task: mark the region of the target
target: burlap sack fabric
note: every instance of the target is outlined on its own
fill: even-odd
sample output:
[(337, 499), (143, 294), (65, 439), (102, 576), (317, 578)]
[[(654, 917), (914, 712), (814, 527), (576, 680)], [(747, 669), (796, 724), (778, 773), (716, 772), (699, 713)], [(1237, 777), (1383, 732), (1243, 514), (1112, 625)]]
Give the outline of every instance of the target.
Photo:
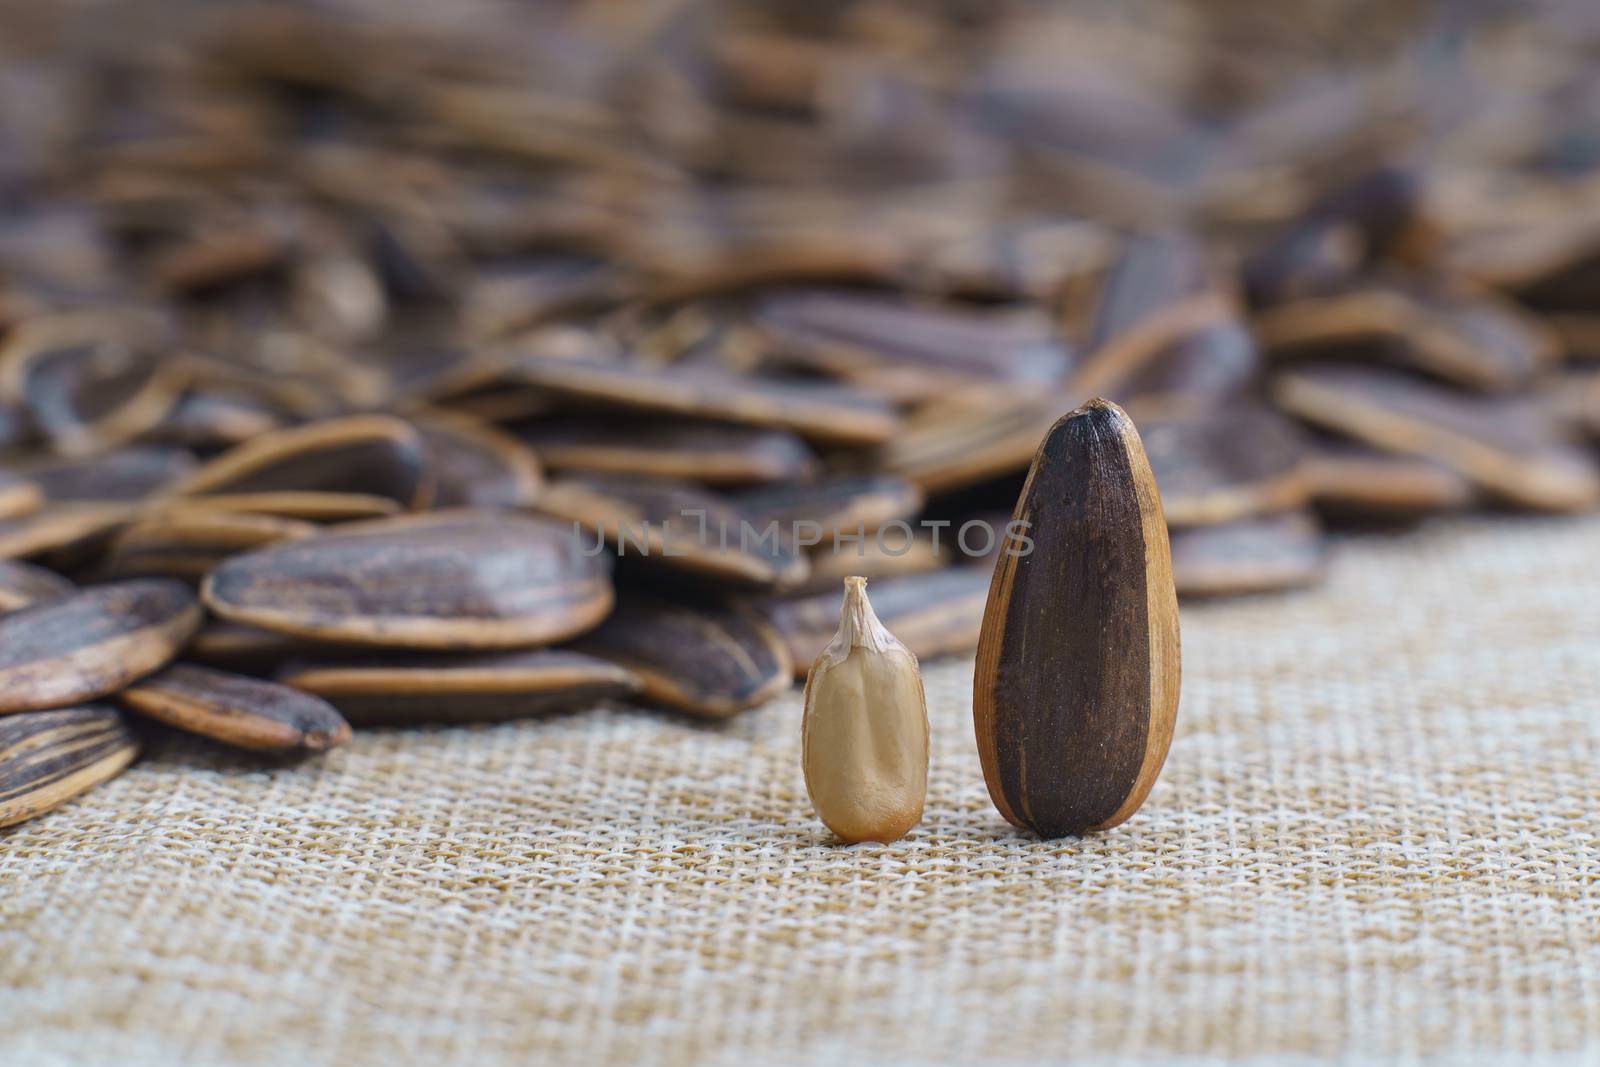
[(926, 680), (936, 748), (925, 823), (895, 847), (836, 848), (810, 814), (798, 770), (798, 695), (719, 728), (623, 707), (488, 728), (363, 733), (348, 749), (300, 767), (270, 767), (183, 741), (157, 744), (134, 771), (71, 806), (0, 837), (0, 1062), (7, 1064), (735, 1064), (1145, 1062), (1504, 1062), (1514, 1053), (1589, 1063), (1600, 1049), (1600, 521), (1499, 519), (1342, 542), (1326, 586), (1297, 595), (1184, 606), (1184, 703), (1168, 769), (1144, 810), (1118, 832), (1044, 843), (1011, 831), (989, 805), (971, 739), (968, 662), (931, 664)]

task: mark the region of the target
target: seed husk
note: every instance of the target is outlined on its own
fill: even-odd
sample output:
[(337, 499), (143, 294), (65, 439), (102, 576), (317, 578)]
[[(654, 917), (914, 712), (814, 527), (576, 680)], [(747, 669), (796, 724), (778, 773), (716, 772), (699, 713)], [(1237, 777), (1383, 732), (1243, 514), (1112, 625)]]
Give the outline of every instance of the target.
[(1527, 317), (1483, 293), (1451, 291), (1395, 278), (1348, 285), (1338, 292), (1320, 294), (1285, 303), (1258, 316), (1254, 323), (1255, 335), (1276, 359), (1311, 359), (1332, 354), (1373, 359), (1420, 371), (1471, 390), (1504, 393), (1520, 389), (1552, 366), (1558, 350), (1552, 334), (1535, 326)]
[(413, 510), (427, 507), (434, 494), (425, 445), (416, 429), (394, 416), (360, 415), (326, 420), (269, 433), (241, 444), (199, 467), (170, 490), (174, 496), (246, 495), (294, 492), (352, 493), (387, 498)]
[(233, 746), (273, 753), (322, 751), (345, 743), (351, 736), (350, 725), (327, 701), (292, 687), (189, 663), (174, 663), (127, 688), (116, 698), (124, 707), (181, 730)]
[(1044, 321), (1030, 317), (957, 311), (952, 308), (914, 304), (901, 298), (839, 290), (789, 290), (771, 294), (758, 301), (751, 316), (781, 360), (858, 384), (867, 389), (905, 401), (927, 399), (976, 382), (1004, 382), (1052, 386), (1063, 380), (1071, 355)]
[(845, 842), (898, 840), (921, 820), (925, 801), (929, 754), (929, 727), (922, 681), (916, 657), (880, 623), (865, 594), (865, 578), (847, 577), (838, 633), (811, 666), (805, 687), (802, 732), (802, 764), (808, 795), (819, 818)]
[(148, 344), (159, 327), (138, 315), (87, 312), (32, 318), (19, 325), (0, 348), (0, 397), (27, 405), (33, 423), (60, 454), (85, 456), (130, 440), (158, 424), (176, 402), (183, 386), (183, 369), (177, 362), (160, 358)]
[(809, 482), (798, 482), (740, 493), (733, 498), (740, 508), (762, 523), (777, 521), (787, 536), (796, 523), (810, 523), (826, 545), (830, 544), (833, 533), (874, 532), (888, 522), (912, 519), (925, 503), (923, 493), (915, 484), (905, 479), (883, 474), (844, 474)]
[(516, 429), (550, 470), (579, 474), (604, 474), (692, 480), (711, 485), (730, 485), (804, 478), (812, 472), (817, 460), (803, 441), (788, 431), (683, 420), (620, 420), (593, 416), (589, 418), (541, 420)]
[(224, 619), (309, 638), (418, 649), (489, 649), (534, 646), (569, 638), (597, 624), (611, 610), (612, 592), (604, 557), (586, 555), (572, 529), (558, 522), (489, 511), (461, 510), (356, 523), (313, 536), (237, 555), (224, 562), (206, 580), (201, 591), (208, 607)]
[(0, 520), (13, 519), (36, 512), (44, 503), (45, 497), (40, 487), (35, 481), (12, 472), (0, 471)]
[(1500, 499), (1529, 508), (1554, 511), (1579, 511), (1600, 503), (1600, 469), (1588, 453), (1572, 444), (1546, 414), (1519, 398), (1491, 398), (1458, 393), (1389, 372), (1352, 367), (1318, 367), (1287, 372), (1278, 378), (1274, 393), (1281, 407), (1314, 425), (1387, 451), (1431, 459), (1457, 472)]
[(46, 568), (15, 560), (0, 560), (0, 612), (11, 612), (36, 602), (58, 599), (76, 591), (76, 585), (64, 576)]
[(708, 718), (725, 718), (765, 703), (788, 688), (794, 668), (784, 645), (774, 630), (751, 612), (682, 605), (643, 597), (629, 597), (601, 625), (572, 644), (575, 649), (626, 668), (640, 681), (639, 699)]
[(609, 662), (569, 650), (543, 650), (474, 654), (438, 654), (400, 658), (360, 657), (288, 664), (278, 675), (279, 682), (315, 694), (337, 706), (353, 723), (361, 726), (503, 721), (584, 707), (597, 702), (628, 696), (639, 689), (639, 681), (630, 671)]
[(95, 555), (118, 529), (137, 514), (136, 505), (109, 503), (100, 504), (71, 503), (48, 506), (37, 512), (18, 518), (0, 520), (0, 559), (24, 559), (42, 556), (61, 557), (75, 566), (85, 557)]
[(356, 492), (286, 491), (213, 494), (194, 497), (161, 497), (150, 504), (145, 513), (172, 513), (197, 510), (209, 513), (228, 512), (274, 516), (286, 519), (326, 523), (339, 523), (398, 516), (403, 506), (392, 498)]
[(194, 470), (197, 460), (188, 449), (167, 446), (129, 445), (110, 452), (88, 457), (54, 457), (24, 461), (15, 468), (39, 486), (50, 503), (132, 503), (143, 499), (171, 485)]
[(652, 413), (720, 419), (741, 424), (788, 429), (809, 439), (838, 444), (870, 445), (884, 443), (898, 430), (899, 420), (890, 405), (868, 394), (837, 387), (738, 377), (703, 367), (672, 368), (671, 372), (622, 363), (521, 355), (516, 362), (516, 374), (525, 382), (577, 400), (606, 403)]
[(229, 671), (254, 675), (269, 675), (291, 660), (304, 657), (311, 648), (322, 647), (315, 643), (294, 636), (209, 617), (184, 648), (183, 658)]
[(1179, 640), (1176, 598), (1166, 525), (1154, 479), (1132, 420), (1110, 402), (1094, 401), (1063, 418), (1041, 444), (1012, 518), (1027, 523), (1034, 549), (1028, 555), (1001, 554), (994, 573), (980, 637), (974, 685), (974, 718), (978, 747), (991, 797), (1005, 819), (1048, 838), (1114, 827), (1138, 810), (1157, 778), (1170, 743), (1179, 695)]
[(243, 390), (221, 386), (192, 385), (183, 394), (161, 424), (152, 428), (140, 437), (142, 441), (171, 444), (209, 454), (222, 451), (262, 435), (284, 428), (285, 416), (274, 405)]
[[(883, 579), (874, 584), (874, 606), (879, 617), (920, 660), (945, 655), (968, 653), (976, 647), (989, 587), (989, 573), (974, 567), (954, 567), (938, 571)], [(799, 678), (836, 631), (841, 594), (832, 590), (809, 595), (755, 598), (745, 602), (774, 628), (784, 643)]]
[(535, 502), (543, 484), (540, 464), (533, 452), (515, 438), (484, 421), (453, 413), (434, 411), (413, 419), (425, 442), (436, 486), (433, 506), (442, 509), (461, 507), (529, 507)]
[(0, 617), (0, 713), (64, 707), (115, 692), (173, 659), (200, 623), (201, 611), (193, 593), (181, 583), (163, 578), (120, 582), (84, 589), (62, 598), (37, 603)]
[(1141, 236), (1130, 240), (1098, 289), (1085, 295), (1083, 310), (1068, 309), (1068, 315), (1085, 319), (1085, 357), (1069, 375), (1065, 396), (1087, 397), (1099, 394), (1129, 398), (1143, 393), (1182, 391), (1192, 395), (1230, 395), (1249, 379), (1257, 366), (1254, 347), (1242, 341), (1236, 301), (1222, 288), (1208, 256), (1192, 239), (1174, 234)]
[(1070, 405), (1061, 397), (1032, 397), (991, 391), (960, 404), (955, 410), (941, 409), (920, 413), (908, 420), (906, 428), (882, 450), (881, 463), (885, 472), (907, 479), (929, 493), (953, 491), (1025, 469), (1041, 437)]
[(52, 810), (122, 772), (138, 754), (138, 741), (116, 708), (91, 704), (77, 707), (19, 713), (0, 718), (0, 827), (11, 826)]
[(1313, 443), (1304, 467), (1312, 501), (1319, 510), (1341, 517), (1362, 518), (1402, 518), (1460, 510), (1473, 503), (1477, 495), (1471, 482), (1455, 471), (1429, 459), (1386, 452), (1358, 443), (1328, 439)]
[[(589, 476), (562, 480), (548, 486), (539, 503), (540, 511), (579, 525), (613, 545), (621, 558), (644, 557), (654, 566), (746, 585), (789, 587), (803, 582), (808, 572), (808, 559), (785, 541), (779, 530), (766, 537), (765, 525), (725, 499), (688, 483), (631, 478)], [(741, 537), (746, 525), (750, 534)]]
[(321, 528), (303, 520), (240, 512), (176, 509), (131, 523), (114, 537), (102, 566), (103, 573), (122, 576), (165, 575), (198, 580), (231, 555), (240, 551), (314, 534)]
[(1303, 510), (1210, 526), (1174, 529), (1170, 533), (1173, 574), (1178, 593), (1183, 596), (1216, 596), (1267, 592), (1300, 587), (1319, 579), (1326, 568), (1327, 548), (1319, 522)]
[(1141, 434), (1148, 459), (1158, 485), (1167, 522), (1173, 527), (1222, 523), (1303, 506), (1310, 490), (1304, 470), (1305, 445), (1298, 427), (1269, 408), (1238, 402), (1205, 414), (1146, 422)]

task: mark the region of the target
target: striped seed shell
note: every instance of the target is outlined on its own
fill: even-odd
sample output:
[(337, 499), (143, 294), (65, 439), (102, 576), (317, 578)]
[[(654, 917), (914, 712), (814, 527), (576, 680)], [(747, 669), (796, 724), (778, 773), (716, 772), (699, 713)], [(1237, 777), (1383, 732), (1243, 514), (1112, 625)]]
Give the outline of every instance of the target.
[(1179, 678), (1178, 614), (1166, 524), (1150, 467), (1132, 421), (1116, 405), (1097, 399), (1063, 418), (1042, 441), (1012, 518), (1027, 525), (1033, 548), (1027, 555), (1001, 554), (994, 572), (979, 643), (974, 685), (974, 718), (978, 747), (991, 797), (1005, 819), (1048, 838), (1117, 826), (1139, 808), (1156, 780), (1167, 753), (1177, 709)]
[(426, 508), (433, 498), (433, 484), (424, 441), (416, 429), (402, 420), (387, 415), (354, 415), (306, 424), (264, 434), (232, 448), (194, 470), (170, 490), (175, 496), (228, 495), (297, 492), (355, 493), (388, 498), (409, 509)]
[(77, 707), (19, 713), (0, 718), (0, 827), (11, 826), (51, 810), (119, 774), (138, 754), (138, 742), (117, 709), (91, 704)]
[(177, 662), (123, 690), (117, 699), (125, 707), (173, 727), (237, 747), (277, 753), (322, 751), (345, 743), (352, 736), (349, 724), (327, 701), (288, 686), (202, 666)]
[(0, 612), (11, 612), (37, 602), (62, 598), (76, 591), (76, 585), (69, 579), (47, 568), (15, 560), (0, 560)]
[(606, 621), (571, 647), (625, 668), (640, 680), (640, 699), (704, 717), (725, 718), (762, 704), (789, 688), (793, 667), (782, 642), (771, 628), (751, 613), (693, 607), (642, 598), (631, 598), (622, 602)]
[(500, 721), (573, 709), (632, 694), (640, 684), (631, 672), (609, 662), (568, 650), (544, 649), (497, 653), (412, 655), (404, 657), (355, 657), (288, 664), (277, 676), (280, 682), (328, 700), (359, 726)]
[(201, 611), (193, 593), (181, 583), (166, 578), (118, 582), (84, 589), (63, 598), (38, 603), (0, 617), (0, 712), (30, 711), (70, 705), (116, 692), (134, 680), (156, 670), (174, 658), (200, 623)]
[(593, 627), (611, 610), (612, 592), (605, 557), (587, 554), (570, 526), (548, 520), (483, 510), (459, 510), (349, 524), (321, 534), (237, 555), (222, 563), (205, 581), (202, 593), (208, 607), (223, 619), (315, 639), (423, 649), (486, 649), (525, 647), (560, 641)]

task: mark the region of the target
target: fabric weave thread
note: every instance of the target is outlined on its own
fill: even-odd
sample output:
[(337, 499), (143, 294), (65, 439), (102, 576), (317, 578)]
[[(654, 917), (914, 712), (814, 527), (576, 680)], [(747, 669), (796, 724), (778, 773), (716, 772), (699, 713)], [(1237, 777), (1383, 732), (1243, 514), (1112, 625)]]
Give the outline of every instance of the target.
[(61, 810), (0, 837), (0, 1062), (19, 1065), (710, 1064), (910, 1064), (1428, 1062), (1595, 1062), (1600, 1040), (1600, 521), (1500, 519), (1437, 524), (1415, 534), (1341, 541), (1328, 583), (1304, 594), (1184, 605), (1184, 692), (1172, 757), (1146, 808), (1117, 832), (1040, 843), (1004, 825), (987, 799), (970, 731), (970, 661), (926, 665), (934, 754), (925, 822), (896, 846), (835, 847), (808, 809), (798, 761), (799, 692), (720, 728), (623, 706), (496, 727), (370, 732), (322, 760), (281, 768), (184, 740), (159, 740), (130, 773)]

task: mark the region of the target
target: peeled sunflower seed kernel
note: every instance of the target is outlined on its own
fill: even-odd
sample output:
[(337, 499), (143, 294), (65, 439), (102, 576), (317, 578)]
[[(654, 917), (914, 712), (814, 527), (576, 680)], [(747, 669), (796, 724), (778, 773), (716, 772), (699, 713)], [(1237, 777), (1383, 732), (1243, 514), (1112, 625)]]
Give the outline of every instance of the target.
[(886, 843), (899, 839), (922, 819), (929, 757), (929, 729), (924, 691), (916, 657), (880, 623), (867, 598), (865, 578), (847, 577), (838, 633), (813, 664), (805, 689), (802, 735), (803, 767), (810, 802), (823, 822), (846, 842), (876, 841)]

